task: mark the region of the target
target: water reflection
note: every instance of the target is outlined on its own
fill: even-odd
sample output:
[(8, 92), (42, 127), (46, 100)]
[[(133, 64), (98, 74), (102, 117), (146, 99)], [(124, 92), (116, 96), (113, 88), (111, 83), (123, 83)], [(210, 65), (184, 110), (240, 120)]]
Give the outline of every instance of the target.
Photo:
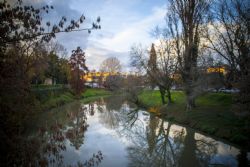
[[(115, 96), (117, 97), (102, 98), (94, 102), (87, 104), (75, 103), (39, 116), (34, 120), (39, 128), (39, 135), (43, 142), (43, 145), (40, 150), (40, 157), (38, 162), (40, 166), (54, 166), (79, 165), (92, 166), (96, 165), (106, 167), (118, 166), (141, 167), (169, 167), (176, 166), (183, 167), (210, 166), (245, 166), (249, 165), (248, 152), (240, 150), (234, 147), (200, 134), (189, 128), (183, 127), (163, 120), (154, 114), (150, 114), (125, 101), (123, 97)], [(47, 120), (45, 122), (40, 120)], [(82, 162), (78, 164), (75, 162)]]
[[(67, 126), (66, 137), (70, 142), (72, 146), (74, 146), (77, 151), (84, 142), (84, 134), (87, 129), (88, 125), (87, 123), (87, 119), (85, 110), (88, 109), (84, 106), (80, 106), (82, 105), (79, 103), (78, 104), (78, 110), (75, 112), (70, 112), (68, 115), (70, 119), (71, 120)], [(93, 108), (91, 111), (95, 112), (94, 111)], [(91, 113), (92, 116), (95, 113)]]
[(36, 133), (31, 136), (33, 141), (37, 141), (38, 146), (37, 151), (36, 157), (34, 161), (30, 161), (31, 166), (72, 166), (91, 167), (99, 165), (103, 158), (102, 152), (100, 150), (95, 154), (84, 161), (79, 159), (73, 163), (69, 163), (65, 162), (65, 151), (66, 153), (71, 146), (77, 151), (84, 143), (85, 134), (87, 130), (88, 126), (87, 121), (86, 111), (90, 111), (93, 110), (93, 107), (87, 110), (87, 107), (82, 105), (80, 102), (76, 102), (67, 107), (63, 109), (63, 114), (55, 110), (51, 112), (54, 112), (52, 118), (50, 112), (43, 114), (39, 116), (42, 120), (46, 118), (45, 124), (43, 123), (36, 126), (39, 127)]
[(171, 128), (173, 124), (165, 122), (154, 115), (150, 114), (148, 120), (144, 122), (148, 123), (145, 128), (139, 125), (135, 128), (130, 130), (130, 133), (134, 133), (133, 137), (138, 138), (135, 140), (133, 140), (133, 144), (128, 149), (130, 162), (129, 166), (134, 167), (143, 166), (154, 167), (160, 166), (164, 167), (171, 166), (208, 166), (210, 161), (210, 157), (216, 153), (216, 145), (213, 141), (209, 142), (205, 140), (195, 140), (195, 133), (192, 129), (178, 128), (180, 129)]

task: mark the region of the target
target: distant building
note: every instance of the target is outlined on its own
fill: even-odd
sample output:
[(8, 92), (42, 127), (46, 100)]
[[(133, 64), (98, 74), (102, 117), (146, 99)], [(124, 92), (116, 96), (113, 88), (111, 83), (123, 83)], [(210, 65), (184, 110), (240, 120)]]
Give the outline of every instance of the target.
[[(114, 76), (119, 75), (125, 77), (129, 74), (125, 73), (121, 73), (115, 72), (114, 73), (108, 72), (101, 72), (91, 71), (81, 77), (86, 81), (86, 85), (88, 85), (94, 87), (102, 87), (108, 76)], [(97, 85), (99, 86), (94, 86)]]
[(216, 66), (212, 67), (208, 67), (206, 70), (206, 71), (208, 74), (211, 73), (222, 73), (224, 75), (228, 74), (227, 73), (227, 67), (225, 66)]
[(87, 82), (92, 82), (100, 78), (102, 78), (102, 81), (105, 81), (108, 76), (112, 76), (120, 74), (118, 73), (101, 72), (98, 72), (92, 71), (94, 72), (89, 72), (83, 76), (83, 79)]

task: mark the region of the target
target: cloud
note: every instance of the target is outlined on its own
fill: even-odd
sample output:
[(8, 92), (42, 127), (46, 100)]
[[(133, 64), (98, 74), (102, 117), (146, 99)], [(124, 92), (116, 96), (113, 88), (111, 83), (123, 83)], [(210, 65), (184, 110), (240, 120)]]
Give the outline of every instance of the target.
[[(164, 23), (164, 17), (166, 12), (165, 8), (166, 4), (165, 0), (130, 0), (126, 1), (122, 0), (48, 0), (35, 0), (33, 4), (37, 5), (48, 4), (54, 6), (54, 10), (48, 15), (45, 15), (45, 20), (50, 20), (54, 23), (58, 23), (58, 22), (62, 16), (66, 16), (68, 18), (76, 19), (84, 13), (87, 19), (87, 20), (82, 27), (86, 27), (90, 26), (91, 22), (96, 19), (97, 16), (101, 16), (101, 23), (102, 29), (93, 31), (90, 35), (86, 32), (75, 32), (58, 34), (56, 39), (67, 48), (69, 54), (70, 52), (78, 46), (82, 48), (86, 51), (87, 63), (91, 69), (97, 69), (102, 61), (108, 57), (113, 56), (117, 57), (127, 69), (128, 68), (129, 52), (131, 45), (135, 43), (142, 43), (142, 45), (149, 45), (156, 40), (151, 37), (149, 32), (156, 26)], [(26, 0), (27, 2), (31, 2), (33, 0)]]
[[(97, 32), (97, 36), (90, 36), (88, 43), (87, 51), (86, 51), (89, 55), (87, 58), (93, 68), (97, 69), (97, 66), (92, 64), (99, 64), (106, 58), (114, 55), (123, 63), (125, 71), (129, 71), (129, 53), (131, 45), (135, 43), (141, 43), (144, 45), (149, 45), (156, 40), (151, 37), (149, 32), (157, 25), (164, 23), (164, 19), (166, 11), (164, 7), (156, 7), (151, 9), (151, 13), (147, 16), (143, 17), (135, 15), (133, 19), (129, 18), (126, 28), (121, 25), (120, 31), (111, 33), (113, 35), (104, 35), (108, 34), (110, 30), (103, 31)], [(99, 33), (104, 34), (101, 39), (98, 36)]]
[(129, 53), (127, 52), (118, 52), (104, 48), (100, 47), (88, 47), (86, 50), (86, 63), (90, 70), (99, 70), (99, 67), (103, 60), (104, 61), (106, 58), (110, 57), (114, 57), (118, 58), (122, 65), (123, 70), (126, 71), (128, 70), (128, 66), (127, 61), (128, 63)]
[(162, 8), (156, 8), (153, 10), (153, 14), (141, 20), (137, 20), (127, 25), (127, 28), (123, 29), (122, 31), (118, 33), (112, 38), (104, 38), (99, 41), (100, 42), (104, 44), (107, 48), (112, 48), (117, 51), (128, 51), (128, 50), (133, 43), (138, 43), (149, 44), (153, 39), (150, 35), (149, 33), (154, 27), (155, 26), (159, 24), (164, 21), (163, 20), (165, 15), (165, 10)]

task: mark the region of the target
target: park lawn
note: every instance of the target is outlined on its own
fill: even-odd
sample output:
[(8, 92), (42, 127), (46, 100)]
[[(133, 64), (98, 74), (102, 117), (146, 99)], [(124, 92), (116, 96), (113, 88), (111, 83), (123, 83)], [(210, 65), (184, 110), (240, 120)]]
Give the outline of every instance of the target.
[(187, 112), (185, 109), (185, 94), (181, 91), (173, 91), (172, 94), (173, 104), (167, 105), (162, 105), (159, 91), (154, 91), (148, 90), (141, 93), (139, 97), (141, 105), (146, 108), (150, 111), (156, 111), (150, 108), (159, 108), (157, 115), (170, 121), (185, 125), (217, 137), (225, 139), (231, 142), (242, 146), (245, 144), (247, 144), (249, 148), (249, 143), (248, 139), (250, 138), (249, 125), (250, 121), (249, 118), (241, 117), (237, 116), (233, 111), (233, 94), (217, 93), (208, 93), (201, 95), (196, 99), (196, 103), (197, 107), (191, 111)]

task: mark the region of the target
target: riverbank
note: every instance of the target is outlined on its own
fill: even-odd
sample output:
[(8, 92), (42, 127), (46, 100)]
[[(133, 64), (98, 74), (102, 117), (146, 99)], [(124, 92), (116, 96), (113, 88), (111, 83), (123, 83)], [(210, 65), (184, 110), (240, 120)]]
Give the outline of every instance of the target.
[[(71, 89), (62, 90), (58, 91), (59, 89), (55, 91), (54, 90), (49, 88), (47, 91), (43, 90), (39, 90), (39, 96), (37, 92), (36, 91), (35, 97), (36, 95), (38, 109), (42, 111), (45, 111), (53, 109), (68, 103), (72, 102), (77, 99), (76, 98), (70, 90)], [(80, 100), (83, 102), (89, 102), (98, 98), (107, 96), (112, 95), (112, 92), (103, 89), (93, 88), (89, 88), (83, 93), (82, 94)]]
[[(204, 94), (198, 97), (196, 101), (197, 107), (189, 112), (185, 112), (185, 94), (180, 91), (176, 91), (172, 92), (173, 104), (169, 105), (162, 105), (159, 91), (153, 91), (147, 90), (142, 93), (139, 97), (140, 101), (140, 106), (146, 108), (150, 112), (152, 112), (161, 117), (169, 121), (175, 122), (195, 129), (208, 134), (231, 142), (240, 146), (247, 146), (248, 150), (250, 147), (249, 139), (250, 137), (249, 133), (250, 119), (248, 118), (236, 116), (232, 108), (233, 98), (232, 94), (218, 93), (210, 93)], [(42, 111), (47, 111), (56, 108), (65, 104), (70, 103), (76, 100), (73, 94), (68, 90), (61, 93), (52, 93), (48, 98), (44, 100), (39, 102), (40, 107)], [(113, 94), (112, 92), (102, 89), (98, 89), (88, 88), (81, 96), (81, 101), (85, 103), (95, 100), (101, 97), (109, 96)]]
[(81, 100), (82, 102), (87, 103), (102, 97), (106, 97), (109, 96), (114, 95), (114, 92), (109, 91), (104, 89), (92, 88), (87, 89), (83, 94), (82, 93)]
[(210, 135), (224, 139), (229, 141), (242, 147), (250, 149), (250, 142), (249, 144), (250, 135), (249, 128), (250, 122), (249, 118), (237, 116), (233, 111), (232, 107), (233, 99), (233, 94), (217, 93), (207, 93), (202, 95), (198, 97), (196, 101), (197, 107), (189, 112), (185, 111), (185, 94), (180, 91), (176, 91), (172, 92), (173, 104), (169, 105), (162, 105), (159, 91), (144, 91), (139, 97), (141, 106), (147, 108), (149, 112), (152, 112), (167, 120), (182, 124), (201, 131)]

